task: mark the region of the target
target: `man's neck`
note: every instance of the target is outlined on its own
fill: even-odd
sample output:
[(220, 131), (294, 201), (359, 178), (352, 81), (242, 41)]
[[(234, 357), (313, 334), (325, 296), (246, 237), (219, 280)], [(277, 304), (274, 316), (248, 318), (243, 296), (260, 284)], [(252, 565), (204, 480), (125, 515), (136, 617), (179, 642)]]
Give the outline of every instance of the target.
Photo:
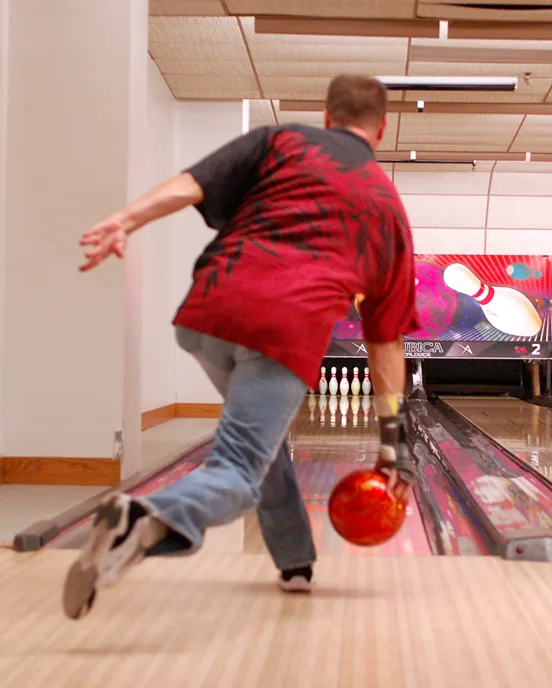
[(348, 126), (344, 128), (346, 129), (354, 134), (359, 137), (365, 140), (371, 147), (375, 151), (378, 143), (377, 136), (377, 132), (374, 130), (367, 130), (359, 127), (353, 126)]

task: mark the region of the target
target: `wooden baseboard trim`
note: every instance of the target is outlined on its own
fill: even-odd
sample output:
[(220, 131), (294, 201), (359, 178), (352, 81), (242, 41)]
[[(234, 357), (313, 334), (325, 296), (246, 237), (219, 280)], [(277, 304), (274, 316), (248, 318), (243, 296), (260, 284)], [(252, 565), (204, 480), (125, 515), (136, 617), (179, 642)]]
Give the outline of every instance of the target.
[[(0, 484), (76, 485), (81, 486), (112, 486), (119, 484), (121, 468), (120, 460), (96, 458), (29, 457), (17, 457), (5, 456), (0, 458)], [(222, 411), (222, 404), (204, 403), (175, 403), (142, 413), (142, 431), (176, 418), (219, 418)]]
[(216, 403), (176, 403), (176, 418), (219, 418), (222, 412), (222, 404)]
[(110, 486), (117, 485), (120, 481), (121, 466), (119, 459), (42, 457), (15, 457), (5, 456), (0, 459), (0, 483), (9, 484), (71, 485), (86, 486)]
[(175, 403), (164, 406), (142, 413), (142, 419), (141, 423), (142, 431), (146, 430), (168, 421), (176, 417), (176, 404)]
[(206, 403), (174, 403), (142, 413), (142, 417), (141, 426), (143, 431), (151, 428), (175, 418), (219, 418), (222, 412), (222, 404)]

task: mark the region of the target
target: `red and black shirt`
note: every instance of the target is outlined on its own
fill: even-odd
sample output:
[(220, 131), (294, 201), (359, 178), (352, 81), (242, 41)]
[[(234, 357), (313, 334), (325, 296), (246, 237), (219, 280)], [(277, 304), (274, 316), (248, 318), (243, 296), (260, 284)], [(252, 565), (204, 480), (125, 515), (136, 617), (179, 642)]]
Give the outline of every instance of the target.
[(294, 125), (257, 129), (229, 143), (188, 170), (202, 188), (205, 200), (197, 206), (208, 226), (218, 231), (216, 236), (196, 262), (191, 289), (172, 322), (255, 350), (287, 367), (313, 388), (318, 383), (320, 363), (328, 348), (334, 324), (346, 316), (355, 294), (366, 295), (360, 307), (366, 341), (376, 342), (393, 341), (419, 327), (415, 307), (413, 246), (409, 224), (395, 187), (376, 162), (371, 147), (364, 139), (345, 129), (323, 129)]

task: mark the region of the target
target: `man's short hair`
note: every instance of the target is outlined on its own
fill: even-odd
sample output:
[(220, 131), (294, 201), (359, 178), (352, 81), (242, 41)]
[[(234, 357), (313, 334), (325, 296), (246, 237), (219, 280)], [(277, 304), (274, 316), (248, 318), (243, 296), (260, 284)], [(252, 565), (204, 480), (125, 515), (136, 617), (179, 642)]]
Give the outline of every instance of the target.
[(383, 83), (374, 78), (357, 75), (342, 74), (334, 78), (330, 84), (327, 95), (326, 106), (332, 124), (339, 126), (362, 125), (376, 126), (385, 118), (387, 111), (387, 88)]

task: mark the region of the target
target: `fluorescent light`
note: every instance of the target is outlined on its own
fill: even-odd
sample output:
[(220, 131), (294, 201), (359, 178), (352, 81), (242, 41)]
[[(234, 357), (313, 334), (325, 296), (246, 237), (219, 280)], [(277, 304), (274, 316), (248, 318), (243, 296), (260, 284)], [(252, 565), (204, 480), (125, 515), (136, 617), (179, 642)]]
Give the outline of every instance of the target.
[(422, 159), (414, 158), (416, 159), (408, 158), (403, 159), (387, 158), (383, 157), (376, 160), (381, 164), (410, 164), (433, 165), (470, 165), (474, 170), (478, 162), (475, 160), (442, 159)]
[(250, 100), (244, 99), (242, 102), (242, 133), (244, 134), (249, 132), (250, 126)]
[(377, 78), (386, 85), (389, 90), (432, 91), (516, 91), (518, 84), (518, 79), (514, 77), (432, 77), (410, 76), (383, 76)]

